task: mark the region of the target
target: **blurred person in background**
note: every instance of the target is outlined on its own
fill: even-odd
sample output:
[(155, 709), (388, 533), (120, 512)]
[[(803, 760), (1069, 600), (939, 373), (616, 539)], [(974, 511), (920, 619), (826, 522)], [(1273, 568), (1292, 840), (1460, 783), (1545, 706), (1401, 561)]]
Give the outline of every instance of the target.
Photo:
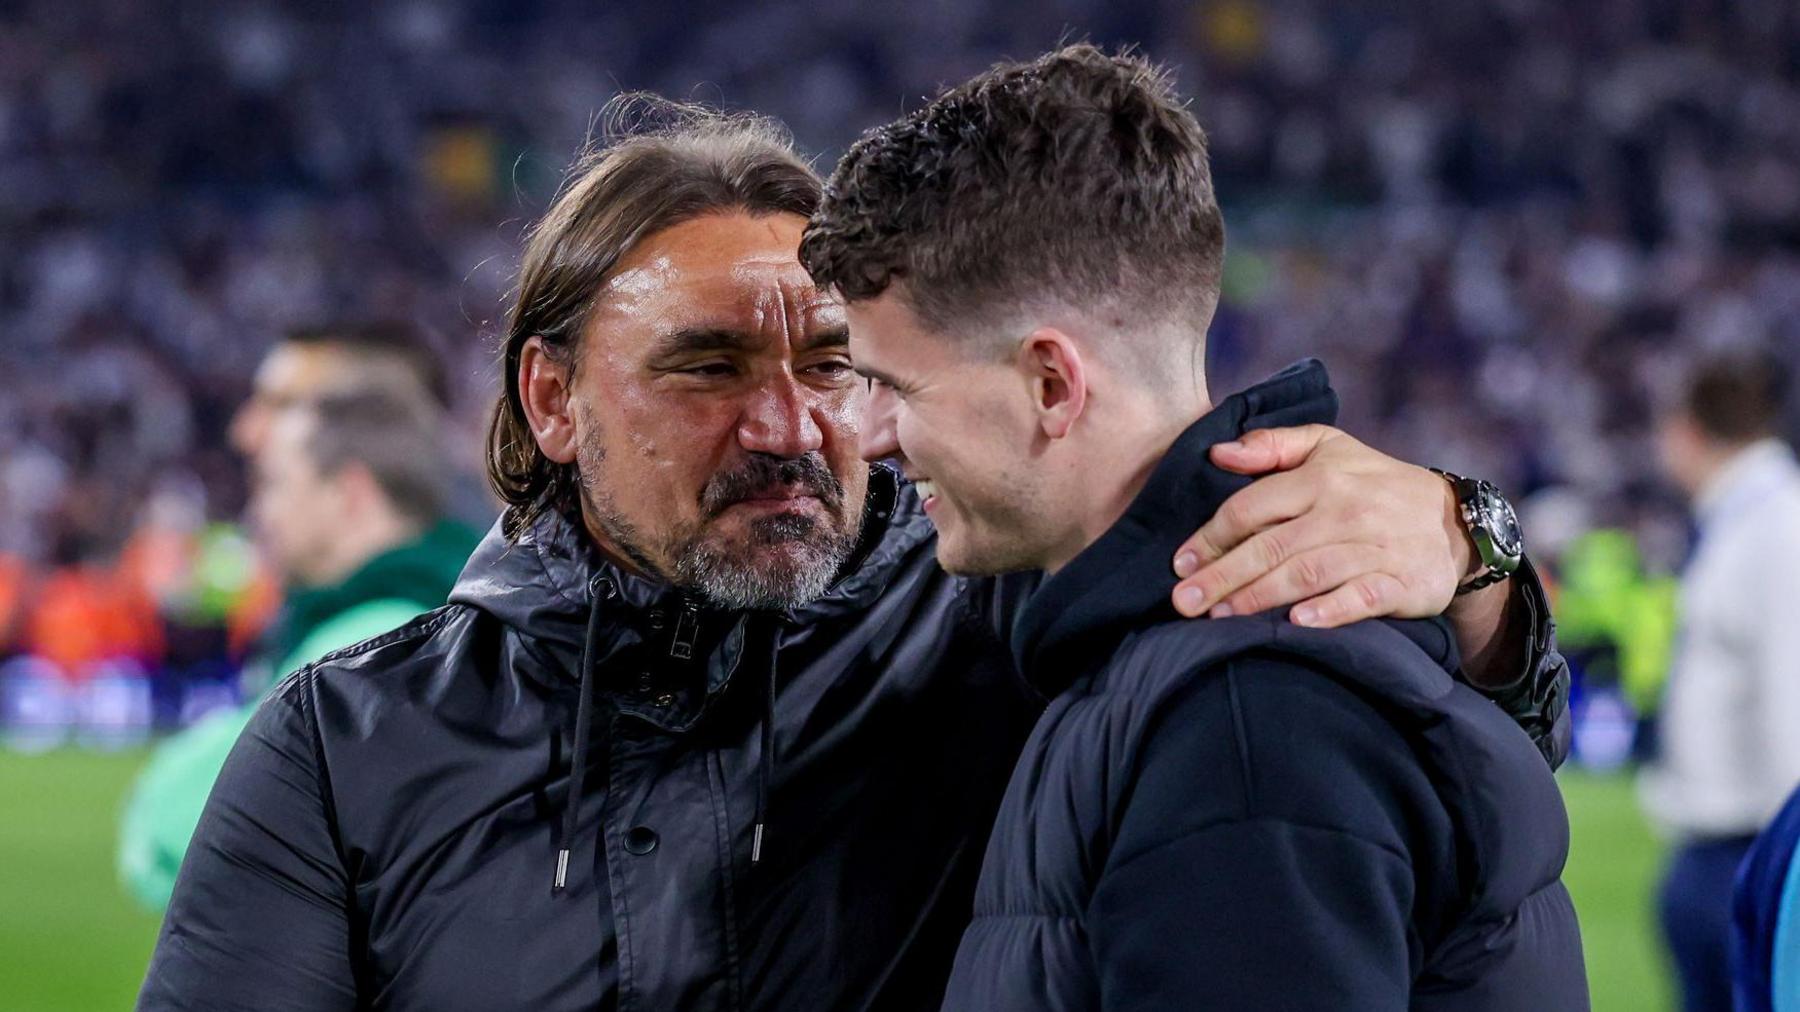
[(250, 519), (260, 543), (280, 574), (285, 588), (283, 610), (267, 645), (275, 673), (283, 676), (338, 648), (396, 627), (423, 611), (440, 606), (480, 535), (446, 516), (449, 479), (436, 411), (414, 398), (382, 389), (324, 395), (303, 409), (286, 411), (273, 418), (254, 457)]
[[(444, 514), (448, 479), (438, 405), (409, 380), (412, 372), (356, 373), (354, 355), (335, 355), (310, 342), (277, 350), (270, 362), (307, 363), (311, 369), (264, 369), (282, 383), (261, 388), (236, 429), (252, 470), (251, 521), (267, 558), (280, 574), (285, 598), (275, 624), (265, 636), (263, 670), (284, 675), (335, 650), (398, 627), (420, 613), (442, 605), (478, 535)], [(155, 910), (166, 905), (187, 844), (215, 777), (266, 685), (248, 686), (252, 702), (212, 715), (160, 745), (129, 799), (121, 830), (120, 873), (133, 895)], [(329, 381), (332, 367), (344, 369), (336, 384)]]
[(1697, 537), (1681, 583), (1678, 642), (1657, 728), (1657, 756), (1641, 776), (1641, 796), (1650, 815), (1676, 842), (1657, 900), (1662, 926), (1688, 1012), (1709, 1012), (1731, 1008), (1729, 949), (1732, 881), (1754, 837), (1767, 824), (1800, 780), (1800, 548), (1800, 471), (1791, 448), (1779, 438), (1789, 377), (1782, 364), (1766, 353), (1737, 353), (1707, 359), (1691, 372), (1678, 403), (1663, 421), (1659, 439), (1666, 469), (1692, 501)]
[(359, 390), (378, 390), (396, 401), (417, 403), (421, 409), (449, 410), (449, 389), (442, 362), (416, 327), (397, 321), (376, 321), (367, 323), (345, 322), (291, 331), (267, 353), (256, 369), (252, 392), (233, 417), (228, 435), (233, 448), (246, 460), (254, 463), (277, 419), (293, 408), (310, 408), (327, 395)]
[[(430, 459), (442, 469), (443, 489), (432, 494), (439, 501), (438, 514), (470, 549), (480, 536), (474, 529), (447, 521), (488, 516), (493, 500), (482, 493), (470, 494), (470, 470), (456, 466), (458, 456), (445, 438), (453, 432), (451, 390), (442, 359), (421, 327), (394, 318), (365, 321), (346, 320), (289, 331), (257, 364), (250, 394), (232, 416), (227, 437), (251, 476), (253, 498), (263, 450), (285, 414), (313, 411), (329, 399), (345, 397), (356, 403), (366, 393), (372, 402), (417, 415), (437, 442)], [(283, 666), (309, 628), (304, 615), (294, 615), (306, 602), (305, 594), (295, 598), (293, 576), (312, 563), (296, 556), (285, 562), (273, 558), (284, 592), (243, 675), (249, 691), (260, 692), (299, 665)], [(264, 498), (279, 510), (284, 497)], [(265, 541), (264, 547), (279, 553), (284, 549)]]
[[(678, 109), (582, 162), (530, 238), (505, 345), (501, 395), (490, 436), (490, 479), (509, 507), (467, 564), (447, 609), (301, 670), (259, 709), (222, 772), (175, 892), (139, 1000), (140, 1008), (350, 1008), (377, 1001), (397, 1007), (937, 1008), (999, 795), (1042, 701), (1017, 678), (1005, 642), (1032, 579), (963, 581), (941, 571), (918, 494), (890, 468), (857, 459), (856, 420), (866, 389), (850, 370), (841, 308), (807, 279), (796, 248), (822, 185), (775, 124)], [(1265, 533), (1311, 548), (1317, 536), (1382, 535), (1319, 585), (1251, 552), (1261, 527), (1220, 539), (1221, 598), (1240, 587), (1276, 607), (1370, 580), (1374, 610), (1442, 612), (1466, 567), (1456, 553), (1453, 498), (1441, 478), (1367, 450), (1286, 461), (1312, 508)], [(1506, 643), (1478, 677), (1555, 760), (1565, 677), (1534, 580), (1495, 585), (1504, 607), (1475, 638)], [(1318, 516), (1348, 511), (1371, 526), (1318, 524)]]

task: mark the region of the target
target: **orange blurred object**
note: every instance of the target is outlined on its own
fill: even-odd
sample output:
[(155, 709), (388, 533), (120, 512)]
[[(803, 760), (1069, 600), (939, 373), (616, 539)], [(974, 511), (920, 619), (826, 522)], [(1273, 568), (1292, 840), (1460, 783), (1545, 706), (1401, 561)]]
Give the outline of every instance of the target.
[(126, 657), (150, 662), (163, 654), (163, 634), (152, 600), (115, 569), (90, 565), (69, 567), (49, 573), (43, 580), (35, 603), (26, 618), (23, 641), (25, 649), (55, 664), (71, 681), (84, 680), (97, 662)]

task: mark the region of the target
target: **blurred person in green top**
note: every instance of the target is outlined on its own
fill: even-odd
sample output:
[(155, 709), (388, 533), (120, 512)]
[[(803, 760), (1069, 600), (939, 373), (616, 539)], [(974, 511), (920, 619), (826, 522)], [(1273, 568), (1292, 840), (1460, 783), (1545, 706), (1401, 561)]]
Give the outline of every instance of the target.
[[(344, 646), (384, 633), (441, 604), (478, 538), (478, 532), (446, 516), (452, 476), (440, 440), (446, 412), (438, 390), (391, 339), (397, 330), (311, 332), (276, 347), (258, 371), (257, 391), (232, 423), (232, 441), (246, 456), (251, 478), (250, 518), (263, 552), (284, 583), (284, 606), (245, 673), (247, 704), (213, 714), (160, 745), (129, 797), (120, 836), (119, 870), (130, 893), (155, 910), (166, 906), (183, 854), (220, 767), (260, 698), (276, 679)], [(348, 340), (320, 336), (347, 333)]]
[(250, 519), (266, 557), (281, 572), (286, 590), (282, 611), (268, 637), (267, 650), (280, 677), (333, 650), (385, 632), (442, 603), (479, 537), (475, 531), (444, 517), (448, 480), (434, 417), (418, 402), (383, 391), (327, 395), (305, 410), (285, 412), (272, 420), (261, 449), (254, 459)]

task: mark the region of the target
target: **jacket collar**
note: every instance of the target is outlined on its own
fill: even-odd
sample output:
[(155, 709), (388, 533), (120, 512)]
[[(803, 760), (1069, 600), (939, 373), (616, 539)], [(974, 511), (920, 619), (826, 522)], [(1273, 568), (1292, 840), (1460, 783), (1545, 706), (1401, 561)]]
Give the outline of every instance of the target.
[(1177, 580), (1172, 569), (1173, 556), (1185, 539), (1209, 519), (1230, 495), (1248, 485), (1251, 479), (1218, 469), (1207, 456), (1213, 444), (1234, 440), (1251, 429), (1335, 422), (1339, 402), (1321, 362), (1309, 358), (1256, 385), (1225, 399), (1178, 437), (1119, 520), (1033, 594), (1013, 632), (1012, 649), (1023, 673), (1047, 697), (1058, 693), (1133, 628), (1178, 617), (1170, 601)]

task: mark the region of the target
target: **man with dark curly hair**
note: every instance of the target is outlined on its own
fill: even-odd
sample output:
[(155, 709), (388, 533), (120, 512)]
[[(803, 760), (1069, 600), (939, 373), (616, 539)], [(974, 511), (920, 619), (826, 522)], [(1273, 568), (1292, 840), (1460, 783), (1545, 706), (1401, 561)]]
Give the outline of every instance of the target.
[[(1218, 298), (1224, 231), (1201, 129), (1155, 65), (1077, 45), (980, 75), (917, 112), (867, 134), (839, 163), (800, 249), (813, 278), (844, 296), (854, 362), (874, 385), (860, 430), (864, 458), (901, 460), (937, 530), (937, 557), (949, 572), (978, 575), (1040, 569), (1050, 574), (1025, 604), (1010, 636), (1019, 671), (1051, 701), (1026, 744), (1000, 808), (944, 1007), (959, 1012), (1097, 1009), (1581, 1009), (1588, 1003), (1576, 915), (1561, 881), (1569, 830), (1556, 784), (1525, 734), (1453, 675), (1457, 652), (1441, 621), (1365, 621), (1334, 629), (1304, 628), (1277, 611), (1185, 622), (1170, 609), (1169, 554), (1244, 483), (1212, 463), (1211, 450), (1267, 425), (1330, 424), (1338, 403), (1320, 363), (1309, 360), (1215, 404), (1202, 370), (1206, 327)], [(1451, 476), (1490, 571), (1464, 584), (1476, 592), (1517, 561), (1518, 532), (1492, 489)]]

